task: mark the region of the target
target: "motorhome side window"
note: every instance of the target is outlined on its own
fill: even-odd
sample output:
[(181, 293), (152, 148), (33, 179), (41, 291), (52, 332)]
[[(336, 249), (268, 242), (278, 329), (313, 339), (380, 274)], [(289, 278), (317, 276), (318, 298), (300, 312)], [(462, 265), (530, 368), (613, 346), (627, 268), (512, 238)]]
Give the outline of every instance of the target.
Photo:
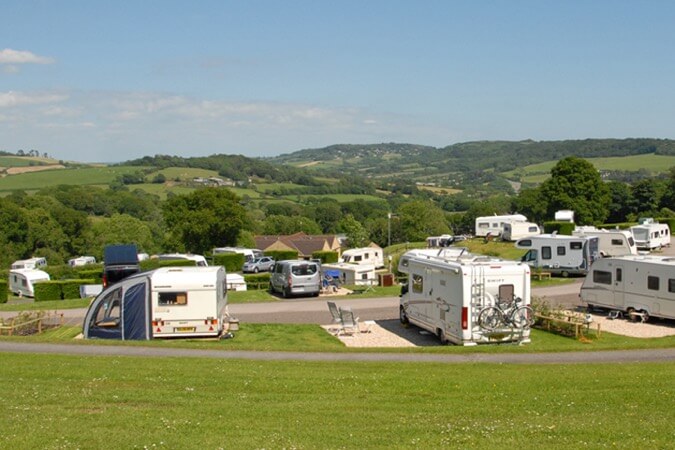
[(185, 305), (187, 304), (187, 292), (159, 292), (158, 305), (162, 306)]
[(604, 271), (598, 270), (594, 270), (593, 273), (593, 281), (597, 283), (602, 284), (611, 285), (612, 283), (612, 276), (611, 272)]
[(423, 291), (423, 278), (421, 275), (417, 275), (413, 274), (412, 279), (412, 292), (417, 293), (422, 293)]
[(583, 245), (582, 242), (578, 242), (576, 241), (570, 243), (570, 249), (573, 250), (578, 250), (582, 249)]
[(675, 279), (669, 279), (668, 282), (668, 292), (674, 293), (675, 291)]
[(617, 282), (621, 282), (622, 280), (622, 270), (621, 268), (617, 268), (616, 271), (616, 280)]
[(560, 256), (564, 256), (566, 253), (566, 248), (563, 246), (558, 246), (557, 249), (557, 255)]
[(363, 258), (362, 255), (354, 255), (354, 261), (357, 262), (362, 261)]
[(648, 276), (647, 285), (648, 289), (651, 290), (659, 290), (659, 277), (653, 276)]
[(528, 239), (529, 240), (520, 240), (518, 244), (519, 246), (524, 247), (531, 247), (532, 245), (532, 241)]
[(546, 260), (551, 259), (552, 255), (551, 247), (547, 246), (543, 246), (541, 249), (541, 251), (542, 259)]

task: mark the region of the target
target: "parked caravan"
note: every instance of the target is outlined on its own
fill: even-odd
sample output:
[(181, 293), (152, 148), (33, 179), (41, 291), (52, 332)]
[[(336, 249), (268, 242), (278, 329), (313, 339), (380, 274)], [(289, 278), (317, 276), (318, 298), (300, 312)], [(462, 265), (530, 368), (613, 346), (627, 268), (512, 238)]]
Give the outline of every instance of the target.
[(34, 297), (34, 284), (43, 281), (49, 281), (50, 277), (48, 273), (37, 269), (14, 269), (9, 271), (9, 290), (15, 295), (22, 297)]
[(24, 260), (20, 260), (16, 261), (11, 265), (11, 269), (39, 269), (48, 265), (45, 257), (35, 257)]
[[(518, 262), (468, 254), (459, 256), (455, 253), (445, 257), (442, 252), (433, 257), (428, 251), (411, 250), (400, 258), (398, 270), (408, 276), (407, 284), (403, 286), (400, 298), (400, 320), (403, 324), (411, 323), (438, 336), (442, 343), (451, 342), (460, 345), (475, 345), (481, 343), (514, 341), (529, 342), (533, 312), (530, 307), (530, 269), (528, 265)], [(487, 322), (483, 319), (488, 317), (497, 320)]]
[(71, 267), (78, 267), (96, 263), (96, 258), (92, 256), (82, 256), (70, 259), (69, 258), (68, 265)]
[(652, 316), (671, 319), (675, 319), (675, 258), (663, 256), (645, 255), (631, 255), (621, 257), (603, 258), (595, 262), (581, 287), (580, 298), (589, 308), (598, 307), (621, 311), (629, 315), (637, 313), (646, 321)]
[(630, 228), (636, 243), (637, 249), (652, 251), (650, 250), (659, 249), (666, 246), (670, 246), (671, 235), (669, 225), (656, 222), (652, 219), (648, 218), (649, 219), (641, 219), (639, 225)]
[(451, 245), (455, 241), (455, 237), (451, 235), (445, 234), (440, 236), (431, 236), (426, 238), (427, 246), (429, 248), (436, 248), (447, 247)]
[(165, 267), (133, 275), (103, 290), (91, 303), (84, 319), (83, 332), (85, 338), (95, 338), (133, 340), (145, 340), (168, 337), (216, 337), (222, 333), (227, 316), (227, 298), (225, 270), (222, 266), (204, 267), (189, 267)]
[(572, 275), (585, 275), (594, 261), (599, 257), (599, 238), (592, 236), (586, 236), (582, 237), (553, 234), (544, 234), (516, 240), (515, 247), (528, 250), (521, 260), (536, 269), (542, 269), (551, 273), (565, 277)]
[(156, 256), (160, 261), (183, 260), (189, 261), (193, 261), (195, 266), (202, 267), (209, 266), (206, 259), (203, 255), (187, 254), (174, 253), (170, 254), (161, 254)]
[(570, 210), (560, 210), (555, 212), (554, 216), (554, 220), (558, 222), (567, 222), (574, 223), (574, 215), (575, 215), (574, 211)]
[(361, 264), (357, 265), (346, 263), (333, 263), (331, 264), (322, 264), (322, 270), (326, 273), (330, 272), (331, 277), (337, 277), (340, 283), (346, 285), (363, 285), (367, 286), (377, 284), (377, 280), (374, 264)]
[(270, 291), (281, 293), (283, 297), (288, 297), (296, 295), (301, 296), (318, 296), (321, 288), (321, 267), (319, 263), (314, 261), (298, 260), (283, 260), (275, 263), (270, 278)]
[(518, 214), (512, 215), (500, 215), (477, 217), (475, 220), (475, 236), (480, 237), (484, 237), (488, 235), (495, 236), (501, 235), (505, 223), (518, 222), (527, 222), (527, 219), (524, 215)]
[(215, 255), (223, 253), (236, 253), (243, 254), (245, 259), (245, 263), (250, 262), (254, 260), (263, 256), (263, 252), (258, 249), (251, 249), (239, 247), (220, 247), (218, 248), (214, 248), (212, 252), (214, 256)]
[(356, 248), (347, 250), (342, 253), (341, 261), (345, 263), (356, 264), (373, 265), (377, 269), (385, 267), (384, 262), (383, 250), (379, 247), (365, 247), (363, 248)]
[(627, 230), (612, 230), (600, 229), (590, 226), (577, 226), (573, 232), (573, 236), (593, 236), (598, 237), (598, 242), (600, 255), (604, 257), (612, 256), (637, 255), (638, 251), (635, 241), (631, 232)]
[(538, 225), (532, 222), (514, 221), (504, 222), (501, 234), (502, 240), (509, 241), (515, 241), (522, 238), (539, 235), (541, 231)]

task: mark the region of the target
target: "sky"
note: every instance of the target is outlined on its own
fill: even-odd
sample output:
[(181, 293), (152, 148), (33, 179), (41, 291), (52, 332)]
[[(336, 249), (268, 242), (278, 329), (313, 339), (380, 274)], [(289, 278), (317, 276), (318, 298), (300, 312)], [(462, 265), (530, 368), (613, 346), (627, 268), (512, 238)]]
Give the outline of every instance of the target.
[(438, 147), (475, 140), (549, 140), (632, 137), (675, 138), (675, 1), (592, 1), (324, 0), (184, 0), (77, 0), (3, 0), (0, 6), (0, 151), (36, 150), (58, 159), (85, 162), (118, 162), (151, 155), (203, 156), (225, 154), (265, 157), (336, 144), (410, 143)]

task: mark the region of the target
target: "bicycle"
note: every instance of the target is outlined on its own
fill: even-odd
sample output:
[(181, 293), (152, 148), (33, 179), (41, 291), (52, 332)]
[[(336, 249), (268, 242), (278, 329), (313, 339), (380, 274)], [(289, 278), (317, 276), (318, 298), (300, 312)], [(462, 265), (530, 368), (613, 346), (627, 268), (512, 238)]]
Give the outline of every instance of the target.
[(534, 322), (534, 310), (529, 306), (518, 305), (523, 301), (520, 297), (516, 297), (510, 301), (502, 300), (498, 298), (494, 306), (489, 306), (482, 309), (479, 314), (478, 319), (479, 326), (484, 329), (491, 331), (498, 329), (500, 325), (507, 326), (511, 325), (515, 328), (524, 329), (531, 327)]

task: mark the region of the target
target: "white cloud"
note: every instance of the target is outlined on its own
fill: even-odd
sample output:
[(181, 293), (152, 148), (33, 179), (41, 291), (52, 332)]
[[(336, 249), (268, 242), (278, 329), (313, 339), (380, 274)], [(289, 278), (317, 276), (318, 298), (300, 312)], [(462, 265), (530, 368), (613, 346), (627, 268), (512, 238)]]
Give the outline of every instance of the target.
[(0, 108), (6, 108), (30, 105), (39, 105), (61, 102), (68, 99), (67, 95), (56, 93), (26, 93), (11, 91), (6, 92), (0, 92)]
[(6, 48), (0, 51), (0, 64), (8, 64), (12, 67), (16, 67), (15, 64), (50, 64), (54, 62), (53, 58), (40, 56), (28, 51), (22, 51)]

